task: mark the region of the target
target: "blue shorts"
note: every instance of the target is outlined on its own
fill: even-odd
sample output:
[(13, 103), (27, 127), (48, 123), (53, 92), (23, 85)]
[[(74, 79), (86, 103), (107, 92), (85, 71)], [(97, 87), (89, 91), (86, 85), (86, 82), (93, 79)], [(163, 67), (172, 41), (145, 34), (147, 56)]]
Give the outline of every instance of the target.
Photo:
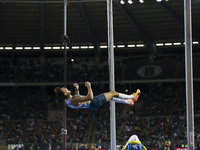
[(107, 102), (107, 100), (104, 94), (99, 94), (101, 95), (94, 96), (93, 100), (91, 102), (89, 107), (88, 108), (88, 109), (95, 110), (99, 108), (105, 103)]

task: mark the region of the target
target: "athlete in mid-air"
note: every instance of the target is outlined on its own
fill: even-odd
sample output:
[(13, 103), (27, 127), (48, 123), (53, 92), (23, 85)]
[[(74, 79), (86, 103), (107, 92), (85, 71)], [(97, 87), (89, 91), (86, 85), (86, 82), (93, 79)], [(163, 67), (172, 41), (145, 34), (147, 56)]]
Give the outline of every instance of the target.
[(135, 105), (134, 104), (138, 99), (141, 93), (141, 92), (138, 88), (137, 91), (134, 93), (133, 93), (130, 95), (125, 94), (114, 91), (107, 92), (96, 96), (93, 96), (93, 92), (91, 87), (91, 83), (89, 82), (85, 82), (85, 86), (87, 87), (88, 91), (87, 95), (86, 96), (80, 95), (79, 91), (79, 87), (78, 83), (74, 83), (73, 85), (75, 88), (75, 95), (73, 96), (71, 95), (71, 91), (69, 90), (65, 87), (57, 87), (54, 89), (55, 93), (58, 98), (65, 99), (65, 102), (68, 107), (76, 109), (80, 109), (83, 108), (95, 110), (101, 107), (102, 105), (110, 100), (114, 101), (112, 102), (127, 104), (131, 106)]

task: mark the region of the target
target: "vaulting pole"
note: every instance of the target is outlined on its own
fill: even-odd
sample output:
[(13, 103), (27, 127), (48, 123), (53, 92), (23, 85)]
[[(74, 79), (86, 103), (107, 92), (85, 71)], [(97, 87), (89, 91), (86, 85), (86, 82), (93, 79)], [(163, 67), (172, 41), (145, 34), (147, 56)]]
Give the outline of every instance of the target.
[(187, 139), (188, 149), (190, 150), (194, 150), (195, 146), (194, 135), (194, 121), (193, 96), (193, 81), (192, 60), (192, 32), (191, 13), (191, 0), (184, 0), (184, 16), (185, 34), (185, 64), (186, 82), (186, 101), (187, 119)]
[[(67, 38), (66, 40), (67, 34), (67, 0), (64, 0), (64, 34), (63, 38), (64, 50), (64, 87), (68, 86), (67, 85), (67, 48), (66, 50), (67, 42)], [(66, 134), (67, 136), (66, 127), (67, 122), (66, 120), (67, 116), (66, 112), (67, 114), (67, 110), (66, 106), (67, 107), (65, 103), (65, 100), (63, 103), (64, 110), (63, 111), (63, 122), (64, 120), (63, 125), (64, 130), (63, 137), (63, 150), (66, 150)]]
[[(109, 73), (110, 91), (115, 91), (115, 85), (114, 68), (114, 58), (113, 41), (113, 14), (112, 10), (113, 8), (112, 4), (112, 0), (107, 0), (107, 14), (108, 32), (108, 55)], [(115, 103), (111, 101), (110, 102), (110, 126), (111, 144), (111, 150), (116, 150), (116, 131), (115, 114)]]

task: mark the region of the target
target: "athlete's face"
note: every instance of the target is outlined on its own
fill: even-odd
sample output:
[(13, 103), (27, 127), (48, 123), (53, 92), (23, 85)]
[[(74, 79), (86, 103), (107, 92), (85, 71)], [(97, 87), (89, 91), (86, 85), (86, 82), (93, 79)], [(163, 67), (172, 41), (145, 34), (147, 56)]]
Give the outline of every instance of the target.
[(63, 92), (65, 96), (70, 96), (71, 95), (71, 91), (64, 87), (60, 89), (63, 91)]

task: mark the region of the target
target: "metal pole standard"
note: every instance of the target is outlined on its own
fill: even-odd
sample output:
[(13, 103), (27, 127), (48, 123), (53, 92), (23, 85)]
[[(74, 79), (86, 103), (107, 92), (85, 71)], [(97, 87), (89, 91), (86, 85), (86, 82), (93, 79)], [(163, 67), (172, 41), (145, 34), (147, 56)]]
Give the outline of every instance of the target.
[(64, 0), (64, 34), (63, 38), (64, 50), (64, 87), (68, 86), (67, 85), (67, 48), (66, 50), (68, 40), (67, 33), (67, 0)]
[[(67, 22), (67, 0), (64, 0), (64, 34), (63, 38), (64, 50), (64, 87), (68, 86), (67, 85), (67, 48), (66, 50), (67, 43), (66, 39), (67, 35), (66, 36), (67, 32), (67, 24), (66, 26)], [(63, 121), (64, 119), (63, 125), (64, 131), (66, 131), (66, 126), (67, 122), (66, 120), (67, 116), (66, 112), (67, 114), (67, 110), (66, 106), (67, 107), (65, 103), (65, 100), (63, 103), (64, 110), (63, 111)], [(67, 133), (65, 132), (64, 132), (63, 137), (63, 150), (66, 150), (66, 137)]]
[(67, 0), (64, 0), (64, 35), (67, 35)]
[[(113, 15), (112, 8), (113, 10), (112, 4), (112, 0), (107, 0), (107, 14), (108, 32), (108, 57), (109, 71), (109, 75), (110, 89), (111, 91), (115, 91), (115, 86), (114, 69), (114, 58), (113, 41)], [(111, 144), (111, 150), (116, 150), (116, 131), (115, 114), (115, 103), (111, 101), (110, 102), (110, 126)]]
[(194, 150), (195, 143), (194, 138), (194, 121), (193, 96), (193, 81), (192, 60), (192, 35), (191, 10), (191, 0), (184, 0), (184, 16), (185, 34), (185, 62), (186, 88), (186, 101), (187, 119), (187, 139), (188, 149), (190, 150)]

